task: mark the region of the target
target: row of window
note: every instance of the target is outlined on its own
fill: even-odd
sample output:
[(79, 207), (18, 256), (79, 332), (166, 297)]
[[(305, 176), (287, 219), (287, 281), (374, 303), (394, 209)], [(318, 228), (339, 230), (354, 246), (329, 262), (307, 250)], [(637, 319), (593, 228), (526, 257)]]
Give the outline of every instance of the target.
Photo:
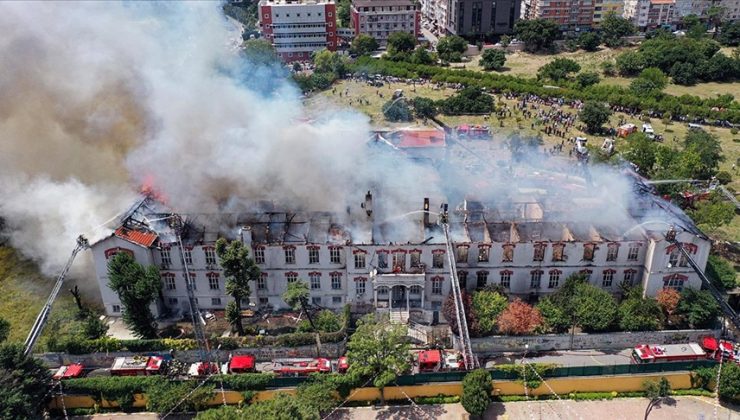
[(328, 42), (305, 42), (283, 43), (275, 43), (274, 45), (278, 51), (282, 48), (320, 48), (333, 47), (334, 43), (330, 41)]
[[(565, 244), (557, 243), (552, 245), (553, 250), (552, 257), (552, 262), (561, 262), (567, 260), (567, 256), (564, 252)], [(534, 245), (533, 262), (540, 262), (544, 261), (547, 247), (547, 243), (539, 243)], [(616, 261), (618, 257), (620, 244), (616, 243), (609, 243), (607, 246), (606, 262), (611, 262)], [(461, 263), (468, 263), (469, 245), (458, 245), (457, 249), (456, 262)], [(502, 262), (513, 262), (515, 245), (513, 244), (503, 244)], [(592, 262), (594, 259), (596, 244), (592, 243), (586, 243), (584, 247), (582, 260)], [(479, 245), (478, 262), (489, 262), (490, 256), (490, 246), (486, 245)], [(628, 261), (637, 261), (639, 254), (639, 245), (633, 245), (629, 247), (627, 258)]]
[[(202, 249), (204, 253), (206, 265), (210, 266), (212, 265), (216, 265), (217, 261), (215, 250), (213, 247), (203, 247)], [(168, 267), (172, 265), (172, 260), (171, 249), (168, 247), (163, 247), (160, 251), (160, 256), (162, 267)], [(183, 257), (187, 265), (192, 266), (193, 264), (193, 248), (184, 248), (183, 253)]]
[(371, 7), (362, 7), (358, 8), (358, 11), (363, 12), (371, 12), (369, 11), (375, 12), (377, 11), (382, 12), (391, 11), (389, 12), (396, 11), (402, 11), (407, 10), (405, 11), (415, 10), (415, 6), (380, 6), (376, 7), (375, 6)]
[[(328, 35), (326, 33), (319, 32), (315, 33), (285, 33), (287, 34), (280, 33), (272, 35), (272, 39), (295, 38), (301, 39), (306, 38), (324, 38)], [(329, 32), (328, 34), (329, 38), (334, 36), (334, 32)]]
[[(547, 288), (552, 289), (559, 287), (562, 274), (562, 271), (554, 269), (548, 272), (548, 283)], [(530, 272), (530, 289), (538, 289), (542, 287), (542, 278), (545, 271), (539, 270), (535, 270)], [(612, 287), (615, 278), (616, 270), (610, 269), (602, 271), (601, 284), (602, 287)], [(504, 270), (499, 272), (499, 284), (505, 288), (510, 288), (511, 284), (511, 277), (513, 272), (509, 270)], [(476, 274), (476, 288), (483, 288), (488, 285), (489, 277), (489, 272), (485, 271), (478, 271)], [(624, 270), (623, 277), (623, 283), (631, 285), (635, 279), (637, 271), (633, 269)], [(467, 288), (468, 271), (458, 271), (458, 278), (461, 288)], [(584, 270), (580, 272), (585, 275), (587, 279), (590, 283), (592, 270)]]
[[(175, 277), (175, 273), (163, 273), (161, 276), (164, 286), (166, 290), (176, 290), (177, 288)], [(221, 288), (220, 281), (219, 277), (220, 277), (219, 273), (212, 272), (206, 274), (210, 291), (211, 290), (220, 290)], [(189, 273), (190, 277), (189, 281), (187, 283), (187, 287), (193, 290), (197, 290), (196, 273)]]

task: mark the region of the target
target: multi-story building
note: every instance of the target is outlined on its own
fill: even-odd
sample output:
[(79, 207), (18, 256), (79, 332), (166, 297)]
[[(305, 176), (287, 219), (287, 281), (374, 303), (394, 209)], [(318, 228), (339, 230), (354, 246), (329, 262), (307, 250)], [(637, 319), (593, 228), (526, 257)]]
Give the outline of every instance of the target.
[(624, 10), (624, 0), (595, 0), (593, 19), (593, 26), (597, 27), (600, 26), (602, 20), (610, 13), (612, 13), (619, 17), (623, 16)]
[(563, 30), (578, 30), (592, 28), (594, 17), (594, 0), (531, 0), (530, 11), (530, 18), (535, 19), (545, 19), (550, 20), (560, 25)]
[(447, 3), (449, 10), (446, 22), (447, 32), (463, 36), (494, 35), (509, 34), (513, 32), (515, 22), (520, 18), (522, 0), (451, 0)]
[(353, 0), (351, 10), (351, 24), (356, 35), (366, 34), (375, 38), (382, 47), (386, 46), (389, 35), (395, 32), (408, 32), (418, 39), (421, 28), (420, 24), (421, 14), (420, 5), (412, 0)]
[(333, 0), (260, 0), (259, 7), (259, 23), (263, 37), (271, 42), (277, 53), (286, 62), (310, 60), (312, 53), (320, 49), (336, 50), (338, 42), (336, 19), (336, 7)]
[(712, 6), (719, 7), (722, 11), (722, 20), (734, 21), (740, 18), (740, 0), (676, 0), (676, 13), (679, 18), (691, 15), (695, 15), (705, 20), (708, 18), (708, 12)]
[[(348, 303), (358, 310), (398, 311), (423, 322), (435, 319), (450, 289), (451, 281), (456, 277), (462, 287), (470, 291), (490, 285), (501, 285), (510, 295), (531, 301), (556, 291), (571, 273), (584, 273), (590, 283), (618, 295), (621, 284), (641, 285), (646, 295), (653, 296), (663, 288), (701, 287), (701, 281), (678, 249), (664, 238), (668, 223), (678, 226), (678, 239), (700, 267), (705, 267), (711, 244), (683, 213), (658, 200), (633, 212), (645, 215), (647, 222), (631, 220), (558, 221), (561, 208), (533, 198), (528, 191), (520, 201), (491, 203), (466, 200), (449, 213), (450, 244), (446, 242), (439, 214), (428, 210), (440, 205), (427, 199), (402, 217), (380, 218), (372, 209), (378, 207), (369, 191), (362, 206), (343, 214), (321, 212), (295, 213), (275, 210), (217, 217), (214, 229), (187, 224), (181, 248), (166, 220), (171, 211), (151, 198), (144, 199), (125, 215), (114, 233), (92, 245), (96, 273), (107, 315), (120, 316), (123, 304), (108, 286), (107, 261), (117, 253), (128, 252), (141, 264), (158, 266), (163, 282), (161, 297), (152, 307), (156, 315), (181, 315), (189, 310), (188, 289), (192, 289), (200, 309), (223, 310), (230, 298), (225, 292), (225, 279), (213, 246), (218, 236), (241, 241), (250, 248), (262, 275), (251, 287), (250, 302), (258, 306), (287, 307), (281, 297), (290, 282), (301, 280), (308, 282), (313, 305), (337, 309)], [(589, 204), (580, 202), (578, 207), (585, 212)]]
[(676, 0), (627, 0), (625, 3), (625, 12), (624, 17), (632, 20), (637, 27), (642, 30), (648, 30), (660, 27), (674, 27), (677, 22), (680, 18), (676, 12)]

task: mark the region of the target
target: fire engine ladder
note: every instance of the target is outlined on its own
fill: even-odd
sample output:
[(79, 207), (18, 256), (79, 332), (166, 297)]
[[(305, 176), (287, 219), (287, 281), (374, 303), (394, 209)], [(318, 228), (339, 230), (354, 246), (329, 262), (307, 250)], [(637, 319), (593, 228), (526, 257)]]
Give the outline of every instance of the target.
[(449, 235), (448, 214), (446, 210), (442, 213), (441, 222), (445, 237), (448, 261), (450, 268), (451, 287), (455, 304), (456, 315), (458, 330), (458, 335), (460, 339), (461, 349), (467, 370), (477, 368), (479, 364), (473, 352), (470, 339), (462, 294), (459, 283), (453, 250), (452, 244)]
[(66, 264), (59, 275), (53, 288), (45, 304), (38, 315), (24, 343), (24, 356), (31, 354), (46, 324), (54, 302), (60, 290), (77, 254), (83, 250), (89, 248), (89, 242), (84, 236), (80, 235), (76, 241), (76, 245)]
[(198, 344), (200, 362), (211, 362), (209, 344), (204, 329), (205, 321), (202, 317), (193, 289), (188, 266), (185, 259), (184, 250), (181, 235), (184, 225), (181, 216), (174, 214), (172, 217), (172, 225), (175, 229), (177, 241), (180, 253), (180, 258), (183, 269), (183, 273), (186, 280), (186, 287), (188, 294), (189, 309), (195, 337)]
[(725, 299), (725, 295), (714, 286), (705, 274), (699, 267), (688, 252), (676, 238), (675, 231), (671, 230), (666, 235), (666, 239), (672, 244), (676, 246), (678, 250), (682, 253), (691, 267), (701, 279), (703, 284), (711, 294), (717, 302), (725, 315), (732, 323), (739, 332), (740, 330), (740, 317), (727, 302)]

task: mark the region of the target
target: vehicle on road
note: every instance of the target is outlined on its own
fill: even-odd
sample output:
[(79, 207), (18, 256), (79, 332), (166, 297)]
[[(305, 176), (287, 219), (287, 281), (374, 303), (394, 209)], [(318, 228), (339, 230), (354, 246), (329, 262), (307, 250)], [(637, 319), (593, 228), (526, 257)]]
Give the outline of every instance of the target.
[(295, 358), (291, 359), (277, 359), (273, 361), (272, 371), (279, 376), (307, 376), (312, 373), (331, 373), (332, 371), (331, 361), (327, 359), (323, 358), (309, 359), (311, 358)]
[(255, 357), (252, 355), (246, 354), (248, 355), (232, 355), (227, 363), (224, 363), (221, 368), (222, 374), (235, 374), (255, 372), (256, 371), (255, 362)]
[(110, 374), (113, 376), (136, 376), (155, 375), (160, 374), (164, 367), (165, 362), (165, 358), (160, 356), (134, 356), (132, 357), (120, 357), (116, 358), (110, 370)]
[(707, 354), (698, 343), (684, 343), (682, 344), (668, 344), (664, 345), (652, 344), (644, 344), (636, 346), (633, 350), (632, 355), (632, 362), (637, 364), (650, 363), (679, 362), (686, 361), (703, 360), (707, 359)]
[(84, 365), (77, 363), (72, 364), (59, 367), (56, 371), (52, 376), (52, 379), (56, 380), (60, 380), (83, 377), (84, 373)]

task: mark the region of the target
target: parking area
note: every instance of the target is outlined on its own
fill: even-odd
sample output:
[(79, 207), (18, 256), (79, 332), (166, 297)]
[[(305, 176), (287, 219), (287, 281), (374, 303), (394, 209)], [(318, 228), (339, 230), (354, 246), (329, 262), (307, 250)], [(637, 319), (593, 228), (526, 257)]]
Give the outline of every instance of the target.
[(631, 360), (631, 349), (615, 351), (584, 350), (574, 351), (566, 351), (539, 353), (534, 355), (528, 354), (526, 359), (523, 359), (524, 354), (520, 353), (512, 353), (485, 360), (485, 367), (490, 368), (498, 364), (520, 364), (524, 360), (528, 363), (544, 363), (555, 364), (566, 367), (579, 366), (612, 365), (630, 364)]

